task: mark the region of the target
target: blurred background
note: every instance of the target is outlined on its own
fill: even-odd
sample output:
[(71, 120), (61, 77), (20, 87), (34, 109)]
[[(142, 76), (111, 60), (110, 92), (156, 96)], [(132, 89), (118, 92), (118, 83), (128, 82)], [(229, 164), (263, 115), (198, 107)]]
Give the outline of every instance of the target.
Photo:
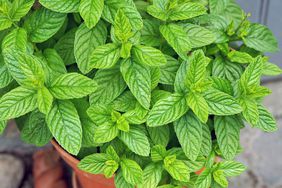
[[(242, 176), (231, 179), (230, 188), (282, 188), (282, 162), (281, 158), (282, 154), (282, 77), (276, 78), (263, 78), (263, 84), (273, 90), (273, 94), (267, 97), (264, 103), (275, 116), (278, 122), (279, 130), (275, 133), (270, 134), (261, 132), (260, 130), (248, 128), (247, 126), (241, 134), (241, 144), (245, 150), (238, 159), (249, 167), (247, 172), (245, 172)], [(18, 132), (13, 121), (10, 124), (0, 138), (0, 188), (32, 188), (33, 186), (31, 173), (32, 153), (39, 149), (21, 142)], [(282, 0), (237, 0), (238, 3), (241, 4), (245, 11), (252, 14), (251, 19), (252, 21), (261, 23), (267, 25), (278, 39), (280, 46), (282, 50)], [(270, 61), (282, 67), (282, 53), (280, 52), (276, 54), (267, 54), (271, 57)]]

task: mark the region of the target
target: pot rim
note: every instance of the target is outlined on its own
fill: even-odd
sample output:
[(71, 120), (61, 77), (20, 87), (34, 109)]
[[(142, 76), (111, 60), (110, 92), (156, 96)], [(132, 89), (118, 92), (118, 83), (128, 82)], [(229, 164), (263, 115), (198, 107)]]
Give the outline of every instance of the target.
[[(86, 172), (78, 168), (78, 163), (79, 165), (80, 160), (76, 158), (61, 147), (57, 141), (53, 138), (51, 141), (51, 143), (60, 155), (63, 160), (73, 169), (77, 176), (76, 177), (78, 178), (79, 182), (81, 178), (86, 179), (84, 178), (91, 179), (94, 177), (95, 177), (95, 181), (101, 184), (106, 185), (111, 187), (114, 183), (114, 175), (110, 178), (104, 178), (106, 177), (102, 174), (92, 174), (88, 172)], [(82, 179), (81, 181), (83, 181)]]
[(55, 148), (65, 160), (65, 158), (68, 160), (72, 163), (76, 165), (81, 161), (79, 160), (65, 150), (61, 147), (57, 141), (53, 138), (51, 141), (52, 144)]

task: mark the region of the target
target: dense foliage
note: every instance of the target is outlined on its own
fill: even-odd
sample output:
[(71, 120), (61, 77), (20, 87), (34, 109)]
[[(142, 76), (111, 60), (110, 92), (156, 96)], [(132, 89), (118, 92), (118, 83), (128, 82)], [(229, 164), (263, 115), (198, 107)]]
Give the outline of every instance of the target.
[[(129, 188), (139, 187), (148, 188), (169, 188), (185, 186), (199, 188), (219, 188), (228, 186), (227, 177), (236, 176), (245, 171), (245, 165), (232, 160), (242, 151), (239, 140), (244, 123), (267, 132), (275, 131), (277, 127), (274, 118), (262, 104), (263, 98), (272, 92), (260, 84), (261, 75), (279, 75), (282, 69), (269, 62), (263, 52), (274, 52), (278, 50), (277, 43), (271, 31), (265, 26), (248, 21), (248, 15), (232, 0), (79, 0), (14, 0), (0, 0), (0, 40), (1, 44), (0, 65), (0, 131), (4, 129), (9, 119), (17, 119), (22, 139), (41, 147), (54, 137), (65, 150), (81, 159), (79, 168), (94, 174), (103, 174), (107, 177), (115, 176), (116, 188)], [(204, 169), (200, 176), (195, 172)]]

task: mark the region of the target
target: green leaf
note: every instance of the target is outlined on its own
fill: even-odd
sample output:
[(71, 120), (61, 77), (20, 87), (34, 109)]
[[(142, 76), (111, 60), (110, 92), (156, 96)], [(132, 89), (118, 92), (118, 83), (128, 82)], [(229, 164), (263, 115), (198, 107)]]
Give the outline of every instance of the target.
[(276, 76), (282, 74), (282, 69), (278, 66), (274, 64), (267, 62), (264, 64), (264, 67), (262, 73), (263, 75), (272, 76)]
[(115, 100), (126, 88), (127, 86), (121, 74), (119, 69), (117, 67), (110, 69), (97, 70), (94, 80), (96, 83), (97, 81), (98, 86), (96, 91), (90, 95), (90, 103), (93, 104), (98, 104), (96, 103), (104, 104), (108, 104)]
[(165, 146), (161, 145), (155, 145), (157, 146), (152, 147), (151, 152), (151, 158), (153, 162), (163, 161), (166, 156), (167, 156), (167, 152)]
[(242, 113), (247, 122), (251, 124), (252, 125), (256, 125), (258, 123), (259, 119), (259, 114), (257, 102), (253, 99), (245, 98), (246, 99), (242, 99), (239, 101), (241, 106), (242, 106), (243, 111)]
[(230, 177), (237, 176), (239, 175), (246, 170), (246, 167), (241, 163), (233, 161), (224, 161), (219, 163), (219, 167), (218, 167), (219, 169), (224, 171), (224, 175)]
[(160, 26), (160, 22), (158, 20), (150, 19), (144, 19), (143, 22), (144, 22), (144, 26), (142, 30), (141, 31), (141, 44), (143, 44), (147, 46), (160, 46), (161, 43), (159, 27)]
[(259, 119), (257, 123), (253, 126), (256, 127), (266, 132), (274, 132), (278, 130), (277, 124), (275, 119), (271, 113), (262, 105), (258, 105)]
[(113, 177), (113, 176), (117, 170), (119, 166), (119, 165), (116, 161), (112, 160), (108, 160), (107, 162), (106, 160), (106, 166), (103, 171), (103, 175), (104, 174), (106, 178), (110, 178)]
[(145, 109), (149, 109), (150, 105), (151, 93), (151, 72), (149, 68), (139, 63), (134, 59), (127, 59), (122, 62), (120, 69), (124, 79), (133, 95), (135, 96), (138, 101)]
[[(226, 32), (226, 29), (227, 31), (229, 25), (228, 20), (225, 19), (222, 15), (210, 14), (206, 14), (194, 19), (196, 22), (197, 24), (202, 25), (207, 28), (211, 30), (216, 36), (217, 40), (216, 39), (216, 43), (223, 43), (228, 41), (228, 36)], [(216, 1), (219, 2), (221, 1)], [(218, 36), (221, 35), (223, 36)]]
[(187, 54), (191, 49), (191, 44), (189, 38), (188, 40), (188, 36), (183, 27), (180, 26), (175, 24), (167, 24), (169, 25), (164, 25), (160, 26), (160, 31), (161, 33), (168, 43), (175, 51), (181, 58), (185, 59), (187, 58)]
[[(189, 160), (182, 161), (188, 166), (190, 172), (197, 172), (203, 169), (204, 165), (206, 161), (206, 158), (204, 157), (198, 157), (197, 160), (193, 161)], [(194, 178), (192, 175), (190, 182), (191, 181), (193, 177), (194, 180)]]
[(154, 17), (159, 19), (163, 21), (166, 21), (169, 17), (168, 11), (169, 5), (169, 0), (159, 0), (157, 1), (153, 1), (153, 5), (147, 7), (147, 12)]
[(88, 116), (93, 120), (95, 124), (100, 125), (107, 124), (111, 124), (112, 122), (112, 115), (111, 115), (113, 110), (112, 109), (112, 108), (107, 105), (101, 104), (94, 104), (90, 106), (90, 107), (87, 111)]
[(264, 60), (261, 58), (256, 58), (256, 59), (252, 64), (251, 62), (245, 70), (240, 80), (241, 83), (247, 90), (257, 86), (259, 85), (261, 76), (262, 75), (262, 71), (264, 64)]
[(10, 1), (6, 0), (2, 0), (0, 3), (0, 11), (3, 13), (7, 14), (9, 12), (11, 4)]
[(51, 109), (53, 101), (53, 97), (47, 88), (43, 86), (43, 87), (39, 89), (37, 94), (38, 98), (37, 99), (38, 107), (39, 111), (45, 114), (47, 114)]
[(76, 109), (72, 102), (66, 100), (62, 101), (63, 100), (56, 100), (58, 101), (54, 101), (52, 108), (46, 116), (46, 121), (49, 128), (52, 134), (58, 143), (67, 151), (71, 154), (76, 155), (77, 155), (80, 149), (82, 140), (82, 129), (80, 120)]
[(58, 12), (65, 13), (78, 12), (79, 5), (80, 1), (78, 0), (39, 0), (40, 4), (41, 4), (45, 7), (51, 10)]
[(190, 178), (190, 173), (189, 169), (183, 161), (175, 159), (167, 164), (164, 165), (165, 170), (173, 177), (173, 179), (184, 182), (188, 182)]
[(114, 20), (119, 9), (122, 9), (124, 13), (129, 20), (133, 29), (134, 30), (138, 30), (142, 29), (143, 25), (142, 18), (137, 9), (133, 0), (106, 0), (105, 2), (104, 9), (102, 15), (102, 16), (104, 19), (112, 24), (114, 24)]
[(74, 46), (75, 36), (77, 28), (73, 28), (75, 29), (72, 29), (62, 36), (55, 45), (54, 47), (55, 49), (63, 60), (65, 64), (66, 65), (70, 65), (76, 63), (76, 61), (74, 53)]
[(209, 0), (210, 10), (211, 15), (214, 15), (212, 14), (223, 16), (225, 20), (227, 20), (229, 25), (232, 21), (233, 21), (237, 29), (243, 18), (243, 11), (240, 7), (235, 1), (231, 0)]
[(211, 14), (217, 14), (221, 13), (224, 9), (228, 1), (229, 3), (229, 0), (209, 0), (209, 7)]
[(118, 98), (113, 101), (113, 108), (118, 111), (122, 112), (126, 112), (132, 110), (134, 110), (137, 103), (138, 103), (136, 99), (130, 91), (126, 91), (122, 93)]
[(148, 113), (148, 110), (142, 107), (140, 103), (137, 103), (135, 108), (132, 110), (128, 111), (125, 113), (123, 115), (128, 123), (133, 124), (142, 124), (146, 122)]
[(201, 123), (197, 117), (191, 112), (189, 112), (183, 116), (178, 120), (174, 123), (174, 129), (178, 139), (185, 154), (188, 158), (194, 161), (196, 160), (199, 154), (201, 149), (202, 141), (203, 126), (207, 126), (205, 124)]
[(219, 51), (223, 53), (225, 55), (227, 55), (229, 53), (230, 49), (229, 45), (226, 41), (225, 43), (221, 43), (217, 44), (216, 45)]
[(45, 115), (36, 110), (37, 111), (34, 111), (30, 114), (25, 122), (23, 127), (21, 130), (21, 139), (26, 142), (30, 144), (33, 144), (39, 147), (46, 145), (52, 138), (53, 137), (45, 121)]
[(116, 174), (114, 179), (115, 185), (117, 188), (134, 188), (135, 186), (127, 182), (123, 176), (122, 172), (120, 171), (118, 171), (117, 174)]
[(45, 72), (45, 82), (47, 86), (50, 86), (54, 80), (62, 74), (68, 73), (67, 72), (67, 71), (64, 63), (62, 59), (59, 55), (56, 50), (52, 49), (45, 49), (43, 52), (42, 56), (42, 60), (44, 61), (43, 65), (42, 65)]
[(12, 18), (12, 20), (16, 21), (20, 21), (20, 19), (26, 15), (29, 11), (34, 3), (34, 0), (14, 0), (12, 4), (12, 7), (9, 13), (11, 18)]
[(196, 48), (206, 46), (214, 42), (216, 38), (215, 39), (215, 34), (211, 31), (205, 28), (198, 25), (190, 24), (191, 23), (186, 23), (182, 25), (184, 30), (185, 30), (191, 43), (191, 47), (194, 48)]
[(127, 43), (123, 43), (121, 47), (120, 54), (121, 57), (124, 58), (129, 58), (131, 56), (131, 52), (132, 46), (133, 46), (131, 42), (125, 42)]
[(43, 85), (45, 78), (44, 71), (41, 65), (40, 59), (37, 58), (31, 55), (26, 54), (21, 52), (17, 52), (13, 50), (11, 50), (5, 52), (4, 56), (6, 64), (9, 70), (9, 72), (16, 81), (21, 85), (34, 88), (40, 87)]
[(207, 59), (205, 56), (204, 52), (201, 50), (196, 50), (198, 51), (194, 51), (192, 55), (189, 59), (190, 61), (187, 74), (186, 81), (186, 82), (191, 89), (191, 86), (197, 85), (202, 82), (203, 82), (206, 77), (206, 73)]
[(2, 45), (3, 57), (5, 57), (5, 53), (6, 51), (15, 50), (22, 52), (26, 52), (27, 46), (27, 32), (22, 28), (17, 28), (8, 33), (5, 37), (2, 42)]
[(13, 80), (13, 78), (9, 72), (7, 67), (4, 63), (4, 60), (1, 53), (0, 55), (0, 89), (5, 87), (9, 85)]
[(87, 156), (80, 161), (78, 165), (78, 168), (86, 172), (93, 174), (103, 174), (104, 170), (106, 166), (105, 162), (106, 163), (109, 160), (111, 160), (110, 156), (106, 154), (102, 153), (96, 153), (98, 154), (94, 154)]
[(168, 126), (164, 125), (166, 126), (156, 127), (147, 127), (148, 132), (152, 141), (154, 145), (160, 145), (167, 146), (170, 138), (170, 133), (169, 126)]
[(97, 24), (100, 19), (104, 6), (104, 0), (81, 0), (79, 7), (79, 11), (81, 16), (85, 22), (86, 26), (91, 29), (92, 28)]
[[(27, 31), (30, 39), (32, 43), (33, 42), (38, 43), (43, 42), (47, 40), (53, 36), (61, 27), (66, 19), (66, 15), (61, 13), (53, 12), (47, 9), (43, 8), (39, 9), (34, 12), (25, 20), (24, 27)], [(57, 8), (57, 3), (56, 6)]]
[(233, 63), (227, 60), (222, 58), (223, 57), (218, 56), (213, 62), (212, 75), (221, 78), (226, 79), (232, 82), (237, 80), (240, 79), (241, 75), (243, 74), (243, 70), (242, 65)]
[(232, 51), (228, 53), (228, 59), (232, 62), (240, 63), (242, 64), (246, 64), (254, 62), (254, 58), (252, 56), (245, 52), (236, 51)]
[(232, 96), (233, 94), (233, 88), (230, 81), (229, 81), (225, 79), (216, 77), (213, 77), (209, 79), (213, 80), (212, 81), (212, 87), (217, 90), (221, 91)]
[(147, 137), (144, 131), (141, 127), (137, 125), (133, 125), (132, 127), (131, 125), (129, 132), (124, 132), (122, 131), (119, 136), (119, 137), (130, 150), (139, 155), (144, 156), (149, 156), (150, 152), (150, 145)]
[(28, 113), (36, 109), (37, 105), (37, 100), (36, 91), (31, 89), (28, 89), (23, 87), (19, 87), (10, 91), (1, 97), (0, 102), (0, 121), (5, 120), (7, 120), (19, 117)]
[(211, 184), (212, 178), (211, 170), (209, 169), (205, 169), (198, 177), (196, 181), (195, 186), (198, 188), (209, 188)]
[(151, 77), (151, 88), (152, 90), (156, 88), (160, 82), (160, 78), (161, 74), (160, 69), (159, 67), (150, 67)]
[(168, 162), (175, 160), (173, 159), (178, 159), (178, 158), (184, 162), (188, 160), (183, 151), (181, 147), (174, 147), (170, 149), (166, 152), (166, 156), (169, 156), (168, 159), (167, 158), (165, 162), (164, 160), (164, 164), (170, 163)]
[(81, 24), (79, 28), (77, 30), (75, 35), (74, 48), (74, 53), (76, 61), (80, 70), (84, 74), (89, 72), (93, 68), (90, 66), (91, 56), (91, 55), (95, 48), (101, 45), (105, 44), (107, 36), (107, 29), (105, 24), (101, 21), (94, 25), (96, 26), (91, 29), (88, 29), (86, 25), (87, 24)]
[(225, 176), (224, 175), (224, 171), (220, 170), (215, 170), (217, 171), (213, 172), (213, 177), (216, 182), (223, 187), (228, 187), (228, 182)]
[(87, 101), (88, 100), (84, 98), (82, 99), (78, 99), (72, 100), (72, 101), (76, 108), (81, 121), (82, 129), (82, 148), (85, 147), (96, 147), (98, 144), (95, 142), (94, 137), (95, 130), (97, 126), (90, 118), (87, 113), (87, 109), (89, 108), (89, 102)]
[(212, 168), (215, 163), (216, 155), (215, 151), (212, 151), (208, 157), (207, 157), (205, 162), (204, 163), (204, 167), (207, 169), (212, 170), (208, 168)]
[(123, 176), (125, 180), (129, 183), (133, 185), (135, 185), (139, 184), (143, 182), (143, 172), (141, 168), (135, 161), (128, 159), (122, 159), (120, 163)]
[(219, 91), (215, 89), (210, 89), (204, 93), (204, 98), (206, 101), (209, 107), (209, 112), (210, 114), (219, 115), (231, 115), (238, 114), (243, 111), (242, 110), (241, 106), (235, 98), (223, 92)]
[(147, 120), (147, 125), (151, 127), (155, 127), (164, 125), (172, 122), (176, 120), (186, 113), (189, 109), (186, 103), (185, 97), (183, 95), (179, 94), (176, 93), (171, 95), (166, 98), (159, 100), (153, 107), (149, 114), (149, 116)]
[(115, 14), (114, 29), (114, 33), (118, 40), (119, 40), (123, 43), (127, 42), (129, 38), (131, 38), (133, 35), (132, 28), (130, 22), (128, 18), (125, 14), (122, 9), (119, 9), (116, 15)]
[(141, 64), (149, 66), (161, 66), (166, 64), (167, 62), (167, 61), (164, 55), (161, 51), (152, 47), (145, 46), (141, 45), (135, 45), (132, 49), (133, 56), (135, 60), (139, 62)]
[(250, 89), (252, 90), (248, 91), (248, 94), (247, 94), (249, 98), (256, 99), (260, 99), (271, 94), (272, 92), (271, 90), (266, 87), (262, 86), (259, 86), (255, 87)]
[(151, 188), (156, 188), (161, 180), (162, 176), (163, 168), (161, 164), (159, 163), (151, 163), (145, 167), (143, 175), (143, 183), (139, 186), (138, 187), (142, 188), (146, 188), (150, 187)]
[(278, 50), (278, 44), (276, 39), (272, 32), (265, 26), (260, 24), (251, 24), (247, 36), (244, 38), (243, 39), (244, 43), (249, 47), (262, 52), (277, 52)]
[(202, 129), (203, 133), (202, 131), (202, 137), (201, 152), (203, 154), (206, 156), (210, 156), (209, 155), (212, 150), (212, 141), (211, 132), (209, 126), (205, 124), (203, 124)]
[(220, 149), (224, 158), (228, 160), (232, 160), (235, 156), (237, 153), (238, 148), (240, 144), (239, 142), (240, 140), (240, 133), (241, 121), (235, 116), (215, 116), (215, 121), (214, 125), (215, 129), (215, 133), (217, 137), (217, 141)]
[(186, 100), (188, 105), (199, 119), (201, 122), (206, 123), (208, 119), (209, 113), (209, 107), (207, 102), (204, 97), (200, 94), (198, 93), (190, 92), (187, 96)]
[(97, 68), (101, 69), (106, 68), (110, 68), (114, 66), (116, 64), (120, 57), (120, 48), (117, 44), (111, 43), (106, 44), (101, 46), (98, 46), (92, 53), (90, 58), (90, 62), (89, 64), (91, 68)]
[(97, 88), (97, 83), (89, 78), (80, 74), (76, 73), (68, 73), (60, 76), (54, 81), (49, 89), (53, 96), (58, 99), (66, 99), (81, 98), (90, 94), (94, 92)]
[(188, 94), (186, 93), (190, 91), (188, 90), (186, 82), (182, 80), (187, 80), (187, 73), (189, 69), (189, 65), (188, 61), (185, 61), (181, 63), (179, 68), (176, 74), (174, 86), (174, 90), (179, 93), (186, 94)]
[(165, 56), (167, 60), (167, 63), (161, 66), (160, 69), (160, 83), (170, 85), (174, 85), (176, 74), (180, 66), (180, 62), (173, 58), (173, 57), (166, 55)]
[(121, 161), (120, 160), (120, 159), (113, 146), (109, 146), (106, 150), (106, 154), (107, 154), (113, 159), (117, 162)]
[(172, 185), (170, 184), (165, 184), (167, 185), (163, 185), (156, 187), (159, 188), (179, 188), (179, 186)]
[(13, 22), (10, 17), (9, 13), (11, 9), (11, 5), (10, 1), (4, 0), (2, 0), (0, 3), (0, 31), (3, 30), (4, 30), (12, 26)]
[(207, 10), (205, 6), (199, 3), (190, 2), (186, 2), (178, 5), (172, 9), (170, 11), (169, 15), (169, 19), (174, 20), (184, 20), (192, 18), (205, 14)]
[(11, 27), (13, 22), (9, 19), (8, 15), (4, 14), (5, 13), (0, 12), (0, 31), (4, 30)]
[(100, 143), (104, 143), (112, 141), (112, 140), (118, 136), (119, 132), (119, 131), (118, 127), (114, 124), (110, 124), (104, 123), (105, 124), (98, 125), (96, 129), (95, 128), (94, 137), (95, 142)]

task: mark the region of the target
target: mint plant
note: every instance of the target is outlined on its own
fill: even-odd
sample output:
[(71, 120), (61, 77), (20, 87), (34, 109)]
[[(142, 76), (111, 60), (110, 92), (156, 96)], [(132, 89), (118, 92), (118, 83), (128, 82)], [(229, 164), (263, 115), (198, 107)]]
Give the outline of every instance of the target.
[(114, 177), (117, 188), (167, 188), (180, 187), (211, 188), (229, 187), (227, 178), (239, 175), (247, 168), (242, 164), (233, 160), (242, 150), (240, 144), (240, 132), (246, 125), (268, 132), (276, 131), (277, 127), (274, 117), (262, 104), (263, 98), (272, 92), (260, 84), (261, 76), (275, 76), (282, 73), (279, 67), (269, 62), (263, 52), (276, 52), (278, 48), (277, 41), (271, 31), (263, 25), (250, 22), (246, 13), (232, 0), (63, 0), (0, 0), (0, 96), (0, 133), (4, 130), (8, 120), (16, 119), (23, 141), (39, 146), (46, 145), (53, 137), (68, 152), (81, 160), (78, 167), (86, 172), (94, 174), (103, 174), (108, 178)]

